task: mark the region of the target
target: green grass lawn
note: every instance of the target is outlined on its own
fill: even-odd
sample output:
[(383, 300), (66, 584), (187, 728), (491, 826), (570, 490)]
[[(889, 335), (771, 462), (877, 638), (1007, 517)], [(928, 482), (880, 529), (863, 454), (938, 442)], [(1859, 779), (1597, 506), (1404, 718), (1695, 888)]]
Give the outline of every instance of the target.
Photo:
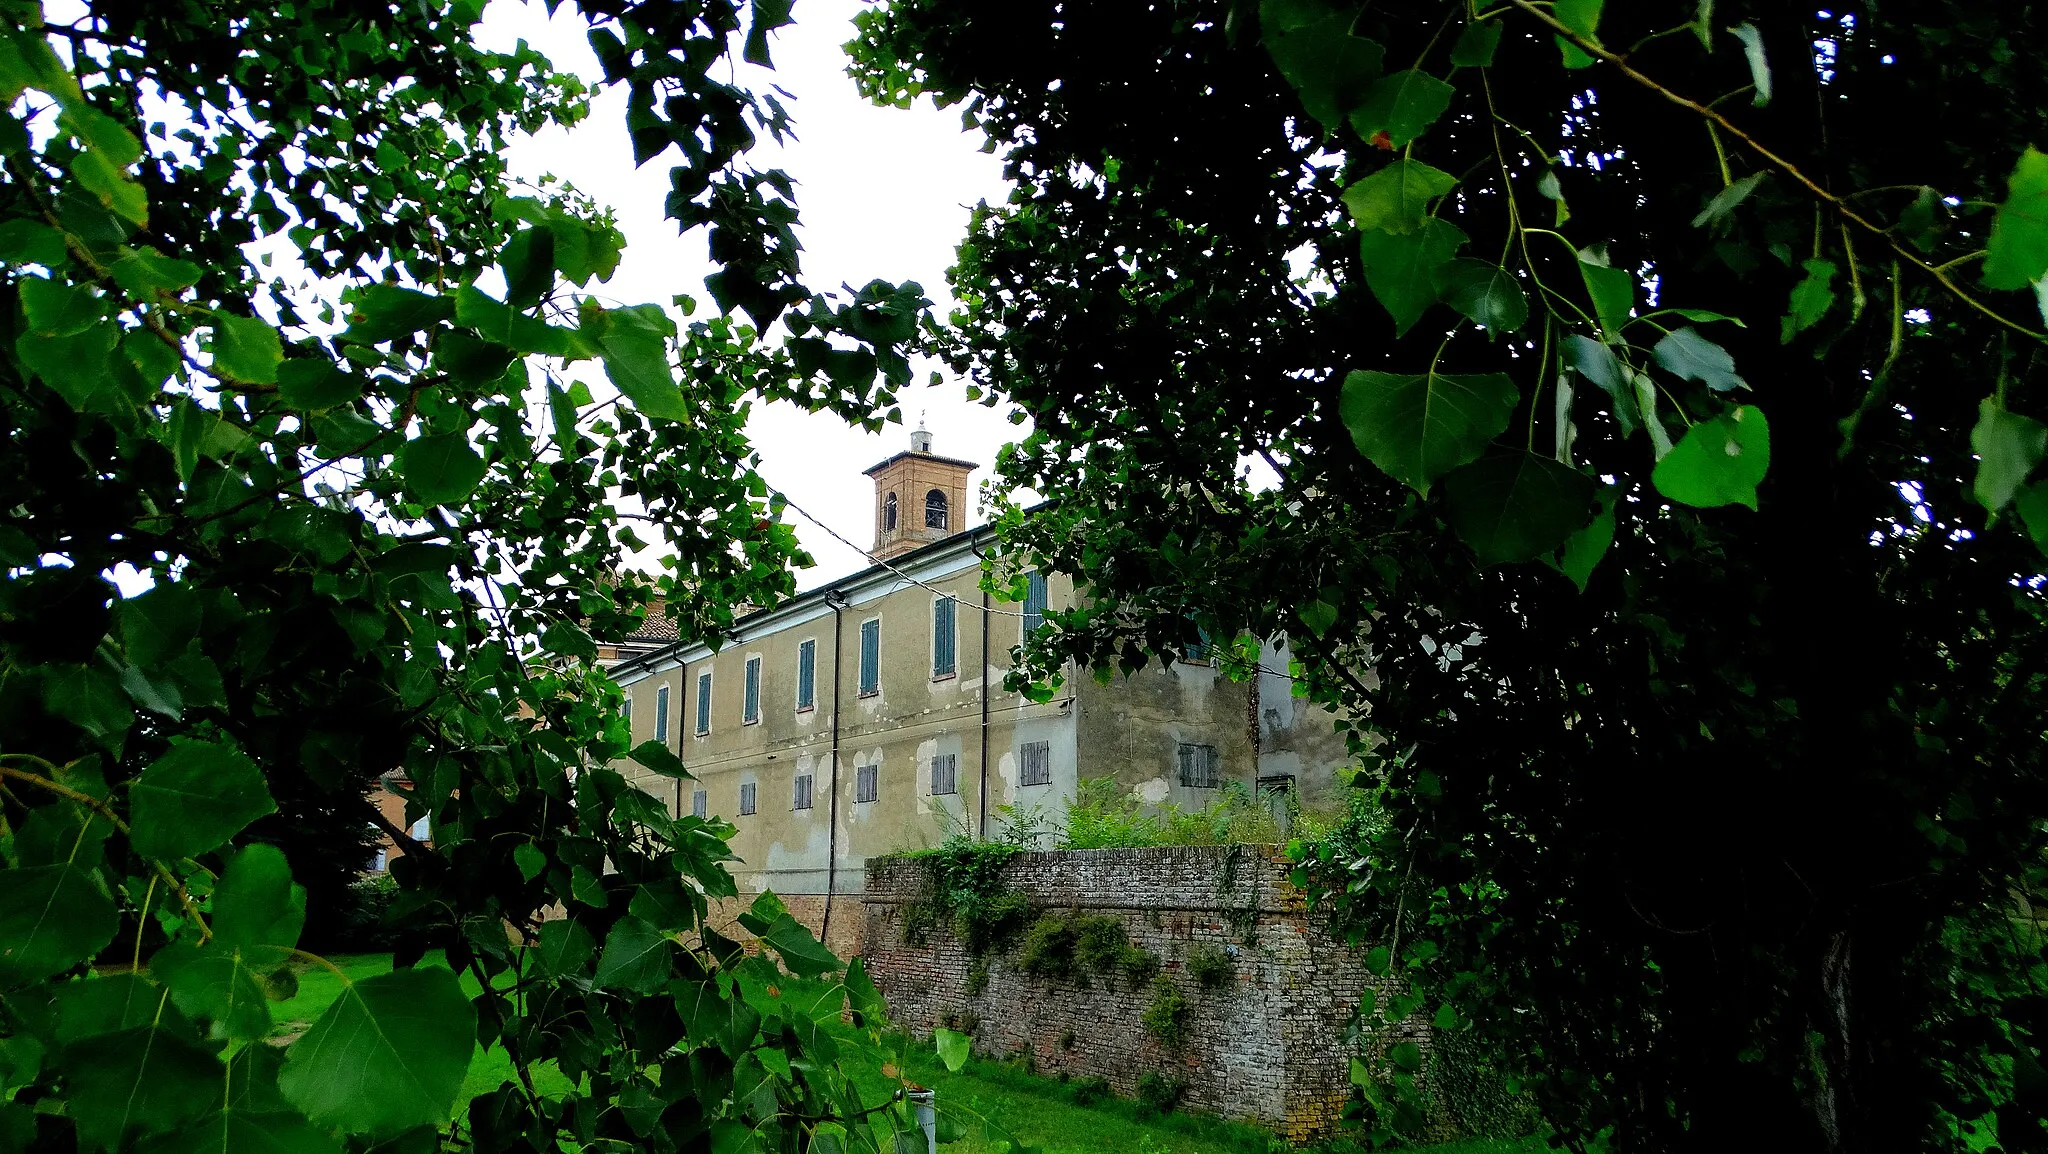
[[(934, 1090), (942, 1112), (961, 1123), (966, 1135), (946, 1148), (954, 1154), (987, 1154), (1009, 1136), (1053, 1154), (1267, 1154), (1277, 1146), (1269, 1131), (1204, 1115), (1177, 1112), (1162, 1114), (1113, 1096), (1089, 1101), (1080, 1086), (1024, 1072), (1011, 1064), (973, 1059), (958, 1074), (946, 1070), (930, 1046), (892, 1042), (887, 1053), (875, 1050), (864, 1037), (844, 1050), (842, 1067), (860, 1089), (863, 1101), (879, 1103), (898, 1086), (896, 1074)], [(300, 973), (297, 995), (272, 1007), (280, 1035), (302, 1031), (342, 994), (343, 977), (315, 966)], [(817, 984), (792, 982), (780, 987), (780, 996), (815, 1013), (845, 1043), (856, 1042), (859, 1031), (837, 1021), (838, 1000)], [(473, 1058), (459, 1101), (493, 1090), (513, 1075), (503, 1048), (494, 1046)], [(1427, 1147), (1427, 1154), (1536, 1154), (1549, 1148), (1539, 1140), (1506, 1141), (1474, 1139)], [(330, 958), (353, 981), (390, 970), (389, 954)], [(570, 1082), (549, 1063), (534, 1069), (536, 1088), (546, 1095), (568, 1091)], [(463, 987), (473, 995), (480, 990), (472, 977), (463, 975)], [(440, 956), (430, 953), (421, 965), (441, 964)]]

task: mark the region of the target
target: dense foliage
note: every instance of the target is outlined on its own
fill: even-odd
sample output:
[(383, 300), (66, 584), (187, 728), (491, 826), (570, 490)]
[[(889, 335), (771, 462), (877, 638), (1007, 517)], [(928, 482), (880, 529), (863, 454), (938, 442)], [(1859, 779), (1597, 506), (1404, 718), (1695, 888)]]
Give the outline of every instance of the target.
[[(684, 637), (713, 637), (739, 605), (787, 595), (798, 551), (741, 435), (749, 396), (783, 396), (873, 422), (902, 382), (920, 289), (877, 284), (845, 300), (801, 288), (788, 177), (747, 164), (757, 134), (788, 131), (784, 109), (723, 79), (734, 54), (764, 64), (787, 0), (594, 0), (581, 6), (608, 85), (625, 87), (636, 160), (671, 157), (670, 218), (708, 231), (718, 315), (681, 328), (663, 305), (618, 306), (593, 288), (616, 268), (624, 238), (572, 188), (515, 186), (502, 158), (513, 133), (582, 118), (587, 93), (532, 51), (484, 52), (471, 40), (481, 3), (87, 4), (76, 22), (51, 25), (36, 2), (6, 0), (0, 32), (0, 262), (0, 561), (0, 1150), (433, 1150), (876, 1148), (904, 1107), (859, 1101), (817, 1019), (877, 1008), (856, 963), (828, 1006), (786, 1002), (776, 976), (843, 970), (770, 896), (740, 920), (766, 947), (754, 957), (706, 923), (709, 902), (734, 897), (725, 824), (673, 815), (606, 765), (627, 752), (616, 690), (596, 669), (597, 643), (626, 633), (661, 592)], [(272, 1046), (269, 1006), (316, 957), (299, 948), (315, 889), (346, 886), (373, 823), (395, 840), (397, 970), (357, 982), (289, 1046)], [(503, 1048), (517, 1077), (468, 1103), (455, 1100), (476, 1046)], [(386, 823), (365, 797), (387, 775), (407, 791), (403, 823)], [(628, 573), (625, 556), (656, 543), (670, 567), (657, 581)], [(673, 755), (652, 742), (631, 754), (655, 772), (688, 776)], [(530, 1075), (545, 1063), (573, 1089), (543, 1095)], [(771, 349), (756, 332), (780, 318), (791, 339)], [(631, 526), (613, 503), (623, 494), (645, 511)]]
[[(1183, 0), (1135, 6), (897, 0), (865, 17), (855, 72), (875, 100), (953, 102), (1006, 160), (1015, 193), (978, 213), (952, 276), (962, 310), (933, 342), (992, 395), (1021, 403), (1034, 431), (1001, 459), (1005, 478), (1060, 498), (1003, 519), (1019, 560), (1078, 574), (1082, 604), (1052, 615), (1038, 656), (1130, 667), (1184, 647), (1190, 611), (1211, 636), (1290, 634), (1305, 690), (1338, 709), (1376, 770), (1385, 821), (1313, 854), (1377, 962), (1430, 994), (1438, 1023), (1521, 1069), (1561, 1141), (1574, 1148), (1907, 1150), (1976, 1141), (2041, 1150), (2048, 1012), (2039, 937), (2012, 897), (2042, 890), (2048, 783), (2042, 740), (2047, 640), (2030, 534), (2047, 535), (2039, 291), (2048, 268), (2042, 12), (2033, 4), (1892, 0), (1818, 9), (1752, 2)], [(1416, 1119), (1390, 1108), (1372, 1122), (1385, 1137)]]

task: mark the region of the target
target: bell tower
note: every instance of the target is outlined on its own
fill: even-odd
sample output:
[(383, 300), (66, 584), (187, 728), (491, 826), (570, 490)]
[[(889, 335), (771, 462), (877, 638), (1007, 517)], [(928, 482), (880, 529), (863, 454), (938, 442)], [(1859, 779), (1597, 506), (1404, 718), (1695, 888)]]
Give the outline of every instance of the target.
[(972, 462), (939, 456), (932, 453), (932, 435), (921, 426), (910, 434), (910, 448), (882, 461), (865, 472), (875, 483), (876, 500), (874, 556), (887, 560), (958, 533), (965, 525), (968, 477), (979, 466)]

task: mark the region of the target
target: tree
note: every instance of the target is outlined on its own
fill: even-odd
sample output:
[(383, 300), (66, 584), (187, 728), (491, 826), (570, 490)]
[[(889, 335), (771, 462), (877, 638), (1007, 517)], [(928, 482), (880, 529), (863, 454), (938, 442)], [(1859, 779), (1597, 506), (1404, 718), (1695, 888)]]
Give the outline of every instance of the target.
[[(953, 274), (961, 311), (930, 339), (985, 389), (1022, 405), (1035, 429), (1000, 459), (1003, 478), (1059, 497), (1001, 520), (1015, 557), (1077, 574), (1085, 604), (1051, 619), (1036, 658), (1132, 667), (1176, 647), (1190, 611), (1216, 636), (1292, 636), (1303, 690), (1342, 710), (1388, 818), (1384, 837), (1304, 852), (1375, 962), (1416, 982), (1417, 1004), (1519, 1066), (1562, 1142), (1575, 1149), (1948, 1149), (1966, 1130), (2014, 1149), (2043, 1149), (2041, 938), (2012, 900), (2043, 885), (2043, 615), (2032, 536), (2045, 537), (2040, 327), (2028, 285), (2044, 283), (2042, 27), (2027, 5), (1912, 1), (1814, 11), (1759, 4), (1197, 2), (1133, 6), (900, 0), (865, 17), (855, 68), (872, 99), (956, 103), (1007, 159), (1014, 195), (977, 213)], [(1398, 1071), (1372, 1122), (1384, 1136), (1417, 1121)]]
[[(901, 1104), (863, 1102), (833, 1064), (838, 1045), (818, 1024), (846, 1008), (873, 1025), (874, 989), (764, 895), (740, 921), (767, 949), (754, 957), (705, 922), (709, 900), (734, 897), (725, 824), (673, 815), (606, 766), (627, 753), (616, 688), (595, 668), (595, 640), (620, 638), (661, 593), (685, 636), (715, 638), (738, 606), (786, 596), (800, 551), (744, 440), (746, 396), (786, 397), (876, 424), (902, 382), (921, 290), (878, 283), (845, 300), (801, 287), (789, 179), (746, 163), (757, 133), (789, 129), (777, 102), (720, 79), (730, 52), (765, 65), (786, 1), (653, 0), (582, 5), (609, 85), (625, 85), (638, 161), (676, 150), (667, 212), (684, 228), (708, 228), (718, 314), (680, 329), (666, 308), (599, 303), (625, 238), (570, 187), (514, 185), (501, 157), (513, 132), (581, 119), (588, 93), (534, 52), (486, 53), (471, 40), (480, 2), (234, 6), (92, 3), (76, 23), (50, 25), (38, 4), (9, 0), (0, 34), (4, 342), (0, 342), (0, 717), (0, 1149), (429, 1149), (448, 1136), (474, 1149), (876, 1148), (866, 1117)], [(298, 948), (313, 887), (293, 880), (324, 849), (298, 843), (323, 822), (354, 835), (372, 821), (400, 841), (397, 970), (356, 982), (290, 1047), (262, 1045), (297, 964), (332, 965)], [(431, 849), (379, 818), (363, 791), (390, 770), (413, 782), (404, 821), (430, 820)], [(504, 1048), (516, 1077), (465, 1104), (456, 1101), (475, 1046)], [(643, 531), (669, 554), (658, 580), (625, 573)], [(777, 992), (790, 974), (834, 983), (823, 1005)], [(629, 754), (658, 773), (689, 776), (674, 754), (650, 742)], [(532, 1073), (549, 1063), (573, 1088), (543, 1092)], [(637, 498), (645, 520), (629, 524), (611, 500)], [(793, 336), (778, 346), (759, 334), (779, 320)]]

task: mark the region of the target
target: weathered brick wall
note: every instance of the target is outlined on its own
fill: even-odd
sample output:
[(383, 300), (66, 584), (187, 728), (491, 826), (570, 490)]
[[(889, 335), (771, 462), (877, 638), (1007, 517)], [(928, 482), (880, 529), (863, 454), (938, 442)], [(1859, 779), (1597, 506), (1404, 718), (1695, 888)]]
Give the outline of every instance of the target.
[[(973, 960), (949, 931), (934, 932), (922, 949), (904, 941), (902, 911), (926, 892), (925, 868), (913, 858), (872, 859), (867, 864), (864, 940), (867, 963), (896, 1020), (922, 1036), (938, 1026), (972, 1024), (976, 1050), (1001, 1056), (1028, 1049), (1041, 1071), (1106, 1078), (1121, 1094), (1133, 1094), (1140, 1075), (1151, 1070), (1186, 1081), (1188, 1106), (1266, 1124), (1297, 1141), (1327, 1133), (1349, 1093), (1347, 1026), (1367, 985), (1378, 985), (1355, 953), (1339, 944), (1286, 878), (1287, 865), (1275, 846), (1205, 846), (1027, 853), (1010, 860), (1005, 879), (1041, 909), (1107, 914), (1120, 920), (1134, 945), (1157, 955), (1192, 1007), (1188, 1044), (1178, 1052), (1165, 1049), (1144, 1030), (1140, 1017), (1154, 996), (1149, 988), (1134, 989), (1119, 975), (1056, 983), (1022, 973), (1012, 951), (988, 957), (986, 989), (970, 996), (967, 981)], [(1236, 960), (1235, 978), (1223, 989), (1204, 990), (1185, 972), (1188, 950), (1202, 941), (1224, 947)], [(1407, 1038), (1429, 1049), (1428, 1026), (1414, 1021), (1379, 1045)]]

